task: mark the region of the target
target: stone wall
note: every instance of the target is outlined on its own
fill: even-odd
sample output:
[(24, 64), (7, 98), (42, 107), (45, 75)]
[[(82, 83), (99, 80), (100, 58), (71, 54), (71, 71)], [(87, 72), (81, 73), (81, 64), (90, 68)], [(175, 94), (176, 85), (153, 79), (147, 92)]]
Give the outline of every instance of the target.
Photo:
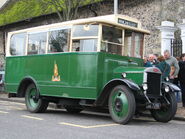
[[(161, 22), (164, 21), (171, 21), (175, 23), (175, 27), (178, 24), (182, 23), (182, 19), (185, 19), (185, 0), (131, 0), (124, 0), (124, 3), (122, 0), (120, 7), (120, 12), (121, 14), (125, 14), (138, 19), (141, 21), (143, 27), (151, 32), (151, 35), (146, 36), (145, 40), (145, 54), (153, 53), (157, 53), (160, 54), (161, 48), (161, 38), (160, 33), (156, 28), (156, 26), (160, 26)], [(178, 39), (180, 38), (180, 30), (178, 29), (175, 33), (175, 38)]]
[(3, 32), (0, 31), (0, 71), (1, 69), (4, 64), (4, 41)]
[(135, 0), (131, 1), (129, 0), (125, 0), (125, 3), (122, 3), (120, 8), (120, 12), (121, 14), (125, 14), (130, 16), (136, 18), (141, 21), (142, 25), (143, 28), (148, 30), (152, 33), (149, 35), (145, 36), (145, 55), (151, 53), (160, 53), (160, 34), (158, 30), (157, 30), (155, 26), (159, 26), (161, 21), (159, 17), (161, 8), (161, 4), (160, 0)]

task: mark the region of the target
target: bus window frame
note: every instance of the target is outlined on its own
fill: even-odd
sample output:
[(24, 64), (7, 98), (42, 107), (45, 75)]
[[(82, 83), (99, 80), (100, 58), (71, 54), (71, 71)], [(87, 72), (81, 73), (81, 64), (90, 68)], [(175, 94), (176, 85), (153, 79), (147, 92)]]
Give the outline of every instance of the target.
[(8, 38), (7, 46), (8, 46), (6, 49), (6, 54), (8, 54), (8, 56), (26, 56), (26, 51), (28, 50), (25, 50), (23, 55), (11, 55), (10, 49), (11, 47), (11, 40), (14, 35), (20, 34), (24, 34), (25, 33), (26, 34), (25, 37), (25, 47), (27, 45), (27, 32), (25, 31), (22, 32), (12, 33), (10, 35), (9, 34), (7, 38)]
[(45, 30), (35, 31), (33, 31), (27, 32), (28, 39), (26, 45), (27, 45), (26, 48), (27, 51), (26, 56), (28, 56), (28, 49), (29, 39), (29, 35), (41, 33), (46, 33), (46, 43), (45, 47), (45, 53), (41, 54), (39, 54), (39, 52), (38, 50), (38, 54), (29, 54), (32, 55), (39, 55), (47, 54), (47, 49), (46, 49), (48, 46), (47, 47), (48, 42), (47, 38), (48, 40), (48, 36), (49, 28)]
[[(133, 30), (130, 37), (131, 37), (131, 45), (130, 49), (131, 47), (129, 54), (128, 56), (128, 54), (128, 46), (126, 50), (126, 51), (124, 52), (127, 52), (127, 53), (125, 53), (125, 55), (126, 56), (138, 58), (143, 58), (144, 56), (143, 57), (145, 47), (144, 46), (144, 42), (145, 36), (144, 38), (144, 33), (135, 31)], [(140, 57), (138, 57), (135, 55), (136, 49), (135, 50), (136, 46), (136, 42), (135, 40), (136, 38), (135, 37), (137, 34), (142, 36), (142, 37), (139, 44), (140, 44), (140, 48), (139, 51)], [(124, 40), (125, 42), (125, 39)]]
[(45, 54), (59, 53), (68, 53), (66, 52), (49, 52), (49, 48), (48, 50), (49, 46), (49, 36), (51, 31), (64, 30), (70, 30), (70, 31), (68, 35), (68, 44), (69, 42), (68, 47), (68, 52), (72, 52), (70, 50), (71, 44), (71, 40), (72, 34), (71, 36), (72, 32), (72, 26), (60, 26), (62, 27), (51, 28), (50, 27), (48, 31), (47, 42), (47, 53)]
[[(70, 52), (78, 52), (76, 51), (72, 51), (73, 47), (72, 44), (73, 44), (73, 40), (78, 40), (93, 39), (97, 39), (97, 50), (95, 51), (91, 51), (94, 52), (99, 52), (100, 50), (100, 43), (99, 42), (101, 41), (99, 36), (101, 35), (100, 32), (101, 23), (96, 23), (98, 26), (98, 35), (96, 36), (91, 36), (77, 37), (73, 37), (74, 30), (74, 26), (77, 25), (85, 25), (85, 23), (83, 24), (75, 24), (72, 26), (71, 35), (71, 39)], [(92, 23), (89, 23), (89, 25), (92, 25)], [(84, 50), (83, 52), (85, 52)]]
[[(112, 44), (114, 44), (122, 46), (122, 55), (120, 56), (124, 56), (124, 46), (125, 48), (124, 43), (125, 29), (126, 28), (121, 28), (121, 27), (110, 24), (106, 23), (108, 24), (102, 23), (101, 26), (101, 37), (99, 47), (99, 53), (101, 50), (101, 44), (102, 42), (106, 42)], [(103, 26), (112, 27), (118, 29), (122, 31), (122, 43), (118, 44), (120, 43), (116, 43), (105, 41), (102, 40), (103, 36)]]

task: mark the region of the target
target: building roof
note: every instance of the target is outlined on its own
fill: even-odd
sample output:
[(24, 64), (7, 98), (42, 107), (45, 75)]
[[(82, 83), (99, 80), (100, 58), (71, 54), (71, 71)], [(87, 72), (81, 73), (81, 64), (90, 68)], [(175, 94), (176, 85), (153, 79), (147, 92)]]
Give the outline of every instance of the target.
[(10, 1), (8, 0), (0, 0), (0, 10)]

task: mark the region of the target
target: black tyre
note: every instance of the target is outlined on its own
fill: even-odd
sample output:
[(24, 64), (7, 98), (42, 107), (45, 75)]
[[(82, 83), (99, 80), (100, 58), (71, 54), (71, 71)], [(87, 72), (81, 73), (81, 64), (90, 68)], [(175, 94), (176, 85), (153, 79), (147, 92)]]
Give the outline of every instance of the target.
[(162, 122), (167, 122), (173, 119), (176, 113), (177, 109), (177, 105), (176, 98), (174, 93), (168, 93), (167, 92), (166, 97), (170, 104), (169, 103), (169, 106), (164, 98), (160, 100), (162, 105), (161, 109), (157, 110), (151, 110), (151, 114), (153, 118), (157, 121)]
[(43, 98), (38, 98), (38, 100), (36, 96), (37, 94), (38, 93), (36, 88), (34, 84), (30, 84), (27, 88), (26, 90), (25, 99), (26, 106), (28, 111), (32, 112), (33, 113), (38, 113), (45, 112), (48, 106), (48, 101), (41, 99)]
[(67, 112), (72, 113), (79, 113), (84, 109), (80, 107), (66, 106), (65, 105), (65, 110), (66, 108)]
[(117, 85), (119, 86), (114, 87), (110, 94), (108, 104), (109, 108), (109, 112), (111, 116), (111, 117), (116, 123), (123, 124), (127, 124), (131, 119), (132, 121), (133, 115), (134, 117), (136, 107), (135, 98), (132, 91), (126, 86), (122, 85)]

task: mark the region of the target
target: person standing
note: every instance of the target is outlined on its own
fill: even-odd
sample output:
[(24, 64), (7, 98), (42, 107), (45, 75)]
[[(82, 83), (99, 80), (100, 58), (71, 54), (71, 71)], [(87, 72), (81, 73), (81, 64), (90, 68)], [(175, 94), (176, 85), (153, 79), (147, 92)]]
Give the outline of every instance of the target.
[(144, 62), (144, 67), (152, 67), (152, 64), (148, 61), (148, 57), (146, 55), (143, 60)]
[(162, 56), (158, 56), (158, 59), (157, 60), (159, 61), (157, 65), (156, 63), (156, 67), (160, 69), (162, 73), (162, 80), (163, 80), (167, 77), (169, 76), (170, 72), (170, 65), (166, 62), (164, 57)]
[(152, 66), (154, 66), (158, 63), (157, 60), (156, 58), (155, 60), (155, 55), (153, 54), (149, 54), (148, 59), (148, 60)]
[(170, 74), (170, 79), (172, 83), (174, 82), (175, 78), (179, 77), (178, 76), (179, 69), (179, 65), (177, 59), (175, 57), (171, 56), (170, 52), (168, 51), (170, 50), (166, 50), (164, 51), (164, 55), (165, 61), (171, 66), (169, 67), (173, 67), (173, 69), (171, 73)]
[(178, 76), (178, 79), (180, 83), (181, 91), (182, 95), (182, 99), (183, 107), (185, 107), (185, 53), (181, 55), (181, 61), (179, 61), (179, 66), (180, 68)]

